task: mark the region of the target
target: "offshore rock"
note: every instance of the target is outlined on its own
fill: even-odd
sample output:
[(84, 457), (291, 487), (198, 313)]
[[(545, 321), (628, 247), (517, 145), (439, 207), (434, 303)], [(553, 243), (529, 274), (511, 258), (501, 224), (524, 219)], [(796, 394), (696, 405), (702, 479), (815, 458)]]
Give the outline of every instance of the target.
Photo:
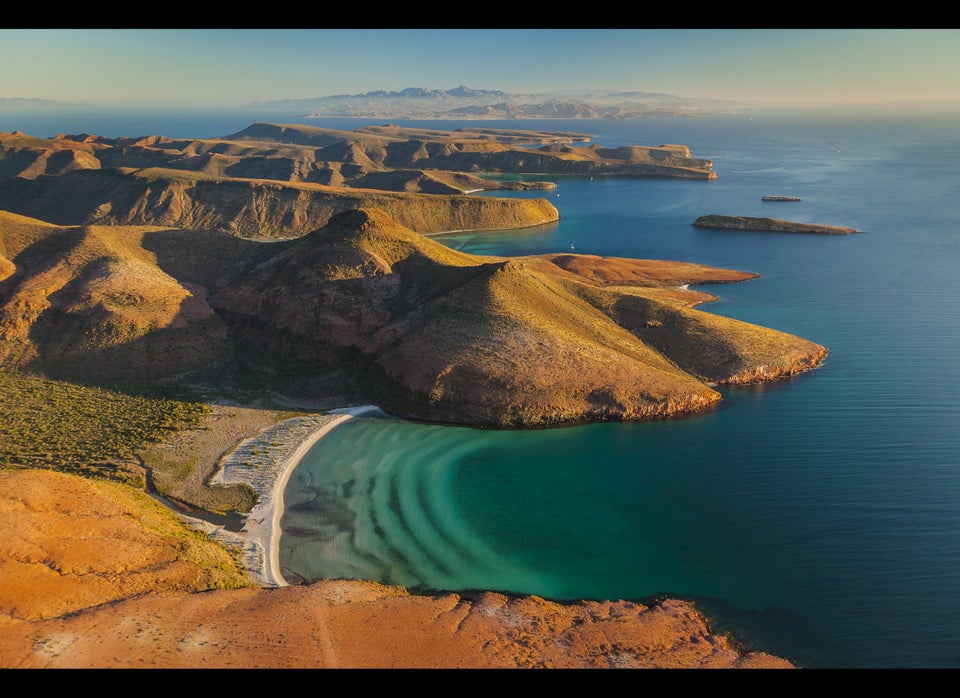
[(835, 235), (845, 235), (863, 232), (853, 228), (826, 225), (795, 222), (774, 218), (718, 215), (714, 214), (697, 218), (694, 222), (694, 226), (706, 228), (741, 230), (752, 231), (800, 233)]

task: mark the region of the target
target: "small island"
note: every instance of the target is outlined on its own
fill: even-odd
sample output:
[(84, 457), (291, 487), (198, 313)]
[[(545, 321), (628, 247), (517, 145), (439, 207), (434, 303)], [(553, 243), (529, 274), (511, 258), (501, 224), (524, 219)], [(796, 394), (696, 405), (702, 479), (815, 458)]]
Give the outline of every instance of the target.
[(712, 214), (697, 218), (694, 222), (694, 226), (706, 228), (754, 231), (843, 235), (863, 232), (853, 228), (818, 224), (802, 223), (773, 218), (759, 217), (733, 216)]

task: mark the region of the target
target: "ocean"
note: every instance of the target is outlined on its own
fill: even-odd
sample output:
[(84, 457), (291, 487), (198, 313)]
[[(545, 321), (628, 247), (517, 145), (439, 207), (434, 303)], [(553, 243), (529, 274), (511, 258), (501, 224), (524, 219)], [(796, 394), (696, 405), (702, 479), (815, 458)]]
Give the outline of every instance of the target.
[[(699, 287), (720, 297), (701, 309), (796, 334), (827, 346), (829, 354), (822, 367), (784, 381), (722, 390), (720, 407), (693, 417), (636, 424), (605, 423), (553, 429), (501, 430), (431, 425), (388, 417), (354, 419), (338, 427), (316, 445), (294, 473), (286, 489), (280, 564), (288, 579), (363, 578), (425, 590), (460, 591), (486, 589), (560, 600), (686, 598), (750, 647), (780, 655), (808, 668), (960, 668), (960, 158), (959, 115), (945, 112), (825, 112), (809, 110), (646, 120), (398, 121), (425, 127), (489, 126), (586, 132), (601, 146), (683, 144), (714, 163), (717, 180), (558, 178), (556, 191), (491, 193), (500, 196), (548, 196), (561, 212), (560, 222), (531, 229), (441, 235), (436, 240), (467, 253), (509, 255), (561, 252), (688, 261), (755, 272), (760, 278), (738, 284)], [(352, 129), (381, 119), (305, 119), (288, 114), (158, 112), (33, 114), (0, 111), (0, 129), (38, 136), (84, 132), (110, 136), (225, 136), (259, 120)], [(690, 225), (697, 217), (711, 213), (771, 217), (856, 228), (863, 234), (832, 236), (706, 230)], [(800, 202), (762, 202), (763, 195), (800, 196)]]

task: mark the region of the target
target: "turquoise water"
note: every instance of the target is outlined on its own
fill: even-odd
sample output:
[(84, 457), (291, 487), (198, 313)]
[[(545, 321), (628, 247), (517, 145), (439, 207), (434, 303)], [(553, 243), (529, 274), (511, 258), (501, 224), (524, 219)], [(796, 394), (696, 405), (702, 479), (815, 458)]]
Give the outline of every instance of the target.
[[(364, 578), (435, 590), (493, 589), (560, 599), (646, 598), (660, 594), (689, 598), (748, 643), (810, 667), (960, 667), (960, 286), (960, 121), (955, 114), (761, 114), (700, 119), (482, 122), (491, 126), (587, 131), (602, 145), (681, 143), (715, 163), (717, 181), (560, 179), (550, 196), (562, 215), (558, 223), (528, 230), (449, 235), (436, 239), (467, 252), (511, 255), (561, 251), (690, 261), (757, 272), (761, 278), (740, 284), (704, 287), (721, 298), (703, 309), (797, 334), (828, 346), (830, 353), (822, 368), (780, 383), (724, 390), (721, 406), (695, 418), (632, 425), (602, 424), (559, 429), (504, 431), (418, 424), (390, 418), (351, 420), (322, 439), (295, 472), (285, 493), (281, 563), (288, 578)], [(19, 129), (38, 136), (85, 131), (112, 136), (160, 133), (173, 137), (226, 135), (260, 119), (351, 128), (383, 120), (304, 120), (287, 115), (197, 114), (42, 115), (31, 120), (0, 112), (0, 130)], [(689, 224), (707, 213), (771, 216), (859, 228), (866, 234), (838, 237), (703, 230)], [(763, 203), (764, 194), (799, 195), (801, 203)], [(438, 128), (478, 123), (404, 122)]]

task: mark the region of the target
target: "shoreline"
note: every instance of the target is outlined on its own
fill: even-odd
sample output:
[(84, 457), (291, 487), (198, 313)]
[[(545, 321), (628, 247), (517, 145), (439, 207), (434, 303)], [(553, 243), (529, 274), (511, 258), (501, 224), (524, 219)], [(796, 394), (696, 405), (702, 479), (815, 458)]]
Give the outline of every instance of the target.
[(263, 536), (261, 533), (261, 544), (269, 554), (265, 559), (264, 576), (276, 586), (289, 586), (280, 571), (279, 541), (282, 533), (280, 523), (284, 509), (283, 492), (293, 472), (312, 447), (324, 436), (337, 426), (359, 414), (378, 408), (373, 405), (354, 408), (346, 408), (344, 412), (314, 431), (304, 440), (299, 443), (293, 453), (285, 459), (273, 488), (272, 497), (268, 497), (263, 507), (270, 512), (270, 525), (267, 530), (267, 543), (263, 546)]
[(284, 420), (243, 441), (224, 456), (211, 480), (211, 484), (231, 484), (246, 483), (254, 489), (259, 497), (257, 503), (246, 517), (241, 532), (231, 532), (201, 521), (201, 528), (228, 545), (240, 548), (245, 567), (259, 587), (278, 587), (289, 586), (280, 571), (279, 555), (280, 523), (283, 512), (283, 491), (297, 465), (315, 444), (335, 427), (354, 417), (371, 412), (383, 412), (374, 404), (355, 407), (339, 408), (320, 413)]

